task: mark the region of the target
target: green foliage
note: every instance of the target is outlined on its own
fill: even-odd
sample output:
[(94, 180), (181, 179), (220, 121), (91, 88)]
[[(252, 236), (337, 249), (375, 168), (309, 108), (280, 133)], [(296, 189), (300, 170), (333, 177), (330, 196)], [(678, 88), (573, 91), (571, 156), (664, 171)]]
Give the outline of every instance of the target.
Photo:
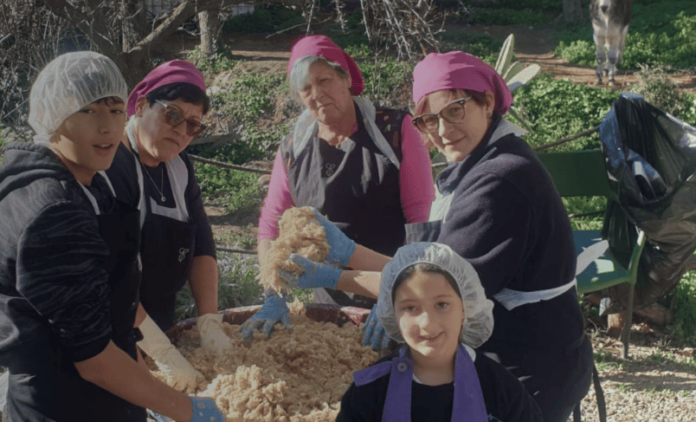
[(674, 338), (680, 341), (691, 345), (696, 344), (696, 272), (691, 271), (685, 274), (678, 285), (667, 297), (665, 302), (669, 304), (674, 317), (674, 323), (669, 327), (670, 333)]
[[(624, 50), (622, 68), (626, 69), (637, 70), (641, 64), (650, 66), (669, 65), (677, 69), (686, 69), (696, 66), (696, 2), (680, 0), (670, 1), (666, 0), (658, 2), (641, 2), (634, 5), (632, 19)], [(555, 53), (574, 63), (589, 65), (595, 65), (595, 47), (592, 41), (592, 30), (589, 24), (571, 26), (565, 29)]]
[(453, 28), (446, 31), (442, 36), (442, 51), (452, 51), (457, 50), (469, 53), (479, 58), (490, 65), (494, 66), (504, 41), (497, 40), (488, 34), (484, 34), (458, 31)]
[(560, 41), (555, 53), (558, 54), (563, 58), (570, 62), (585, 65), (594, 65), (596, 62), (595, 47), (593, 42), (585, 40), (573, 40), (567, 46), (565, 41)]
[[(243, 256), (236, 254), (219, 253), (218, 265), (220, 270), (220, 278), (218, 284), (218, 305), (220, 310), (263, 303), (263, 290), (256, 278), (259, 272), (258, 264), (255, 257)], [(175, 309), (175, 321), (179, 321), (197, 316), (194, 299), (188, 284), (177, 294)]]
[(271, 33), (286, 29), (304, 22), (301, 11), (286, 7), (280, 4), (275, 3), (267, 5), (259, 5), (255, 6), (254, 12), (250, 14), (235, 16), (224, 22), (222, 26), (222, 32), (225, 34), (248, 34)]
[(405, 84), (410, 88), (412, 76), (413, 66), (406, 62), (396, 60), (392, 58), (380, 59), (367, 60), (359, 64), (365, 83), (365, 91), (363, 95), (367, 97), (371, 100), (378, 106), (384, 106), (398, 108), (404, 107), (404, 103), (393, 97), (398, 93), (399, 88), (403, 88)]
[(232, 213), (245, 210), (256, 209), (259, 207), (263, 199), (262, 193), (258, 183), (258, 174), (225, 169), (215, 166), (199, 163), (195, 163), (195, 171), (201, 190), (203, 197), (207, 199), (215, 198), (216, 202), (224, 204), (228, 212)]
[(216, 54), (208, 55), (201, 50), (199, 45), (187, 55), (187, 59), (193, 63), (201, 72), (208, 76), (221, 72), (231, 70), (234, 66), (235, 62), (232, 60), (231, 55), (226, 48), (221, 48)]
[(522, 9), (500, 8), (498, 9), (485, 9), (474, 11), (470, 16), (471, 23), (485, 25), (541, 25), (549, 23), (550, 19), (549, 14), (541, 13), (536, 9)]
[[(570, 221), (573, 230), (601, 230), (603, 226), (604, 212), (607, 206), (605, 197), (567, 197), (562, 199), (565, 207), (571, 217)], [(602, 212), (602, 214), (593, 214), (598, 212)], [(594, 213), (591, 215), (580, 215)]]
[[(556, 80), (548, 75), (540, 75), (515, 92), (515, 99), (514, 104), (517, 109), (522, 111), (532, 125), (535, 132), (525, 135), (525, 139), (531, 146), (536, 147), (557, 141), (562, 138), (596, 126), (610, 109), (613, 103), (619, 97), (619, 92), (606, 89), (589, 87), (566, 80)], [(558, 148), (554, 151), (581, 150), (599, 148), (599, 140), (596, 134), (588, 138), (582, 138)]]
[(641, 70), (640, 74), (642, 82), (633, 88), (633, 90), (644, 95), (646, 101), (655, 106), (679, 118), (685, 118), (694, 104), (686, 94), (679, 91), (677, 86), (668, 78), (663, 67), (659, 67), (651, 68), (647, 66), (641, 66)]
[(349, 52), (350, 48), (367, 48), (368, 53), (365, 57), (371, 55), (369, 47), (370, 43), (365, 32), (365, 29), (362, 23), (362, 13), (358, 10), (347, 13), (345, 17), (346, 24), (345, 31), (337, 23), (333, 23), (327, 26), (325, 33), (330, 38), (339, 46), (355, 58), (354, 52)]
[(499, 9), (526, 10), (531, 10), (547, 12), (558, 12), (562, 11), (562, 1), (556, 0), (512, 0), (482, 1), (462, 0), (461, 2), (464, 7), (472, 7)]
[(279, 73), (264, 74), (256, 73), (246, 73), (233, 80), (229, 85), (211, 95), (211, 111), (231, 120), (230, 124), (241, 133), (241, 141), (227, 144), (211, 153), (206, 146), (195, 147), (190, 150), (195, 153), (199, 153), (204, 156), (236, 164), (243, 164), (251, 160), (269, 158), (275, 151), (275, 147), (282, 137), (289, 131), (285, 124), (272, 125), (268, 123), (263, 127), (259, 127), (260, 122), (271, 117), (274, 110), (274, 102), (277, 94), (287, 92), (287, 84), (284, 80), (284, 75)]
[(626, 369), (626, 361), (620, 360), (609, 352), (601, 350), (593, 352), (594, 361), (597, 367), (598, 371), (602, 371), (606, 369), (610, 366), (616, 366), (625, 371)]

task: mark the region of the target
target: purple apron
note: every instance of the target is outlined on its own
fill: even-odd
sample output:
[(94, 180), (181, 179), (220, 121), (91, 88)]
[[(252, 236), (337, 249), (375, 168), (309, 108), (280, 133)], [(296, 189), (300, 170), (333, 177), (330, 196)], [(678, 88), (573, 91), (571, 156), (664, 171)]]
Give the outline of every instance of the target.
[[(383, 362), (354, 373), (354, 382), (357, 387), (372, 382), (390, 372), (390, 376), (382, 418), (382, 422), (411, 422), (411, 392), (413, 376), (413, 361), (406, 356), (407, 346), (403, 345), (398, 356), (390, 361)], [(486, 422), (488, 418), (478, 377), (473, 362), (461, 343), (457, 349), (455, 358), (454, 381), (454, 395), (451, 422)]]

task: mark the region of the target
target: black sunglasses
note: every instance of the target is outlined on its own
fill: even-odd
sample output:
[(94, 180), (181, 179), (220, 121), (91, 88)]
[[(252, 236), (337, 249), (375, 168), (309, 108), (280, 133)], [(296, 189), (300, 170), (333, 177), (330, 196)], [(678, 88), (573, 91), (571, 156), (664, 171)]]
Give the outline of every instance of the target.
[(176, 127), (186, 121), (186, 132), (188, 136), (196, 137), (206, 129), (205, 125), (193, 119), (186, 119), (182, 116), (181, 112), (171, 105), (159, 100), (154, 100), (159, 104), (163, 106), (165, 110), (164, 112), (165, 122), (173, 127)]

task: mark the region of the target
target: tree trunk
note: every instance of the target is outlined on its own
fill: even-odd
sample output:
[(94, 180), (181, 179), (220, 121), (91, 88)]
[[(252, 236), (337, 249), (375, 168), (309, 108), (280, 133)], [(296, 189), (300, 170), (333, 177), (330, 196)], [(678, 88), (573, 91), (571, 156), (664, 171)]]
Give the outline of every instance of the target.
[(564, 20), (569, 22), (574, 21), (581, 21), (584, 17), (582, 10), (581, 0), (563, 0), (563, 12)]
[(219, 20), (220, 4), (215, 4), (217, 5), (211, 6), (209, 10), (203, 11), (198, 14), (199, 22), (199, 26), (201, 34), (201, 50), (207, 54), (214, 54), (217, 50), (217, 43), (218, 33), (220, 26)]

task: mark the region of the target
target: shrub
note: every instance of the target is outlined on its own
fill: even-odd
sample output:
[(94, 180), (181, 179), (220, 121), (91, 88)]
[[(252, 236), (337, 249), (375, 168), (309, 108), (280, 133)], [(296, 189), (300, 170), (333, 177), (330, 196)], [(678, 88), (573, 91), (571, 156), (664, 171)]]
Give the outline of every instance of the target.
[(250, 14), (235, 16), (223, 23), (221, 31), (225, 34), (248, 34), (269, 33), (278, 31), (304, 22), (301, 11), (292, 9), (276, 3), (267, 5), (259, 5), (255, 6), (254, 12)]
[(692, 271), (685, 274), (681, 281), (677, 286), (667, 297), (665, 301), (668, 305), (674, 316), (674, 322), (669, 328), (671, 334), (675, 339), (692, 344), (696, 344), (696, 273)]
[(199, 45), (187, 55), (187, 59), (193, 63), (196, 67), (196, 68), (209, 77), (211, 75), (225, 71), (231, 70), (234, 64), (228, 49), (222, 46), (214, 55), (208, 55), (201, 50)]
[(467, 0), (460, 0), (460, 3), (465, 7), (471, 7), (469, 6), (484, 8), (500, 9), (527, 10), (531, 9), (546, 12), (558, 12), (562, 11), (562, 2), (557, 0), (505, 0), (489, 1)]
[[(619, 92), (601, 88), (590, 87), (565, 80), (557, 80), (548, 75), (540, 75), (523, 87), (516, 91), (513, 105), (525, 113), (535, 132), (525, 135), (525, 140), (534, 147), (554, 142), (562, 138), (596, 126), (610, 109), (613, 103), (619, 97)], [(596, 134), (591, 137), (582, 138), (557, 149), (561, 151), (599, 148), (599, 140)]]
[(550, 19), (548, 15), (537, 10), (527, 9), (517, 10), (509, 8), (502, 8), (498, 9), (481, 9), (470, 13), (468, 17), (463, 18), (472, 23), (486, 25), (541, 25), (549, 23)]
[(641, 83), (633, 87), (633, 90), (644, 95), (646, 101), (678, 118), (686, 117), (687, 113), (693, 104), (685, 94), (679, 91), (677, 86), (666, 76), (664, 68), (660, 66), (652, 68), (648, 66), (641, 66)]
[[(256, 280), (258, 273), (258, 265), (255, 257), (244, 255), (219, 253), (218, 266), (220, 273), (218, 285), (218, 306), (220, 310), (263, 303), (263, 290)], [(175, 321), (179, 321), (197, 316), (194, 298), (187, 283), (184, 288), (177, 294), (175, 309)]]

